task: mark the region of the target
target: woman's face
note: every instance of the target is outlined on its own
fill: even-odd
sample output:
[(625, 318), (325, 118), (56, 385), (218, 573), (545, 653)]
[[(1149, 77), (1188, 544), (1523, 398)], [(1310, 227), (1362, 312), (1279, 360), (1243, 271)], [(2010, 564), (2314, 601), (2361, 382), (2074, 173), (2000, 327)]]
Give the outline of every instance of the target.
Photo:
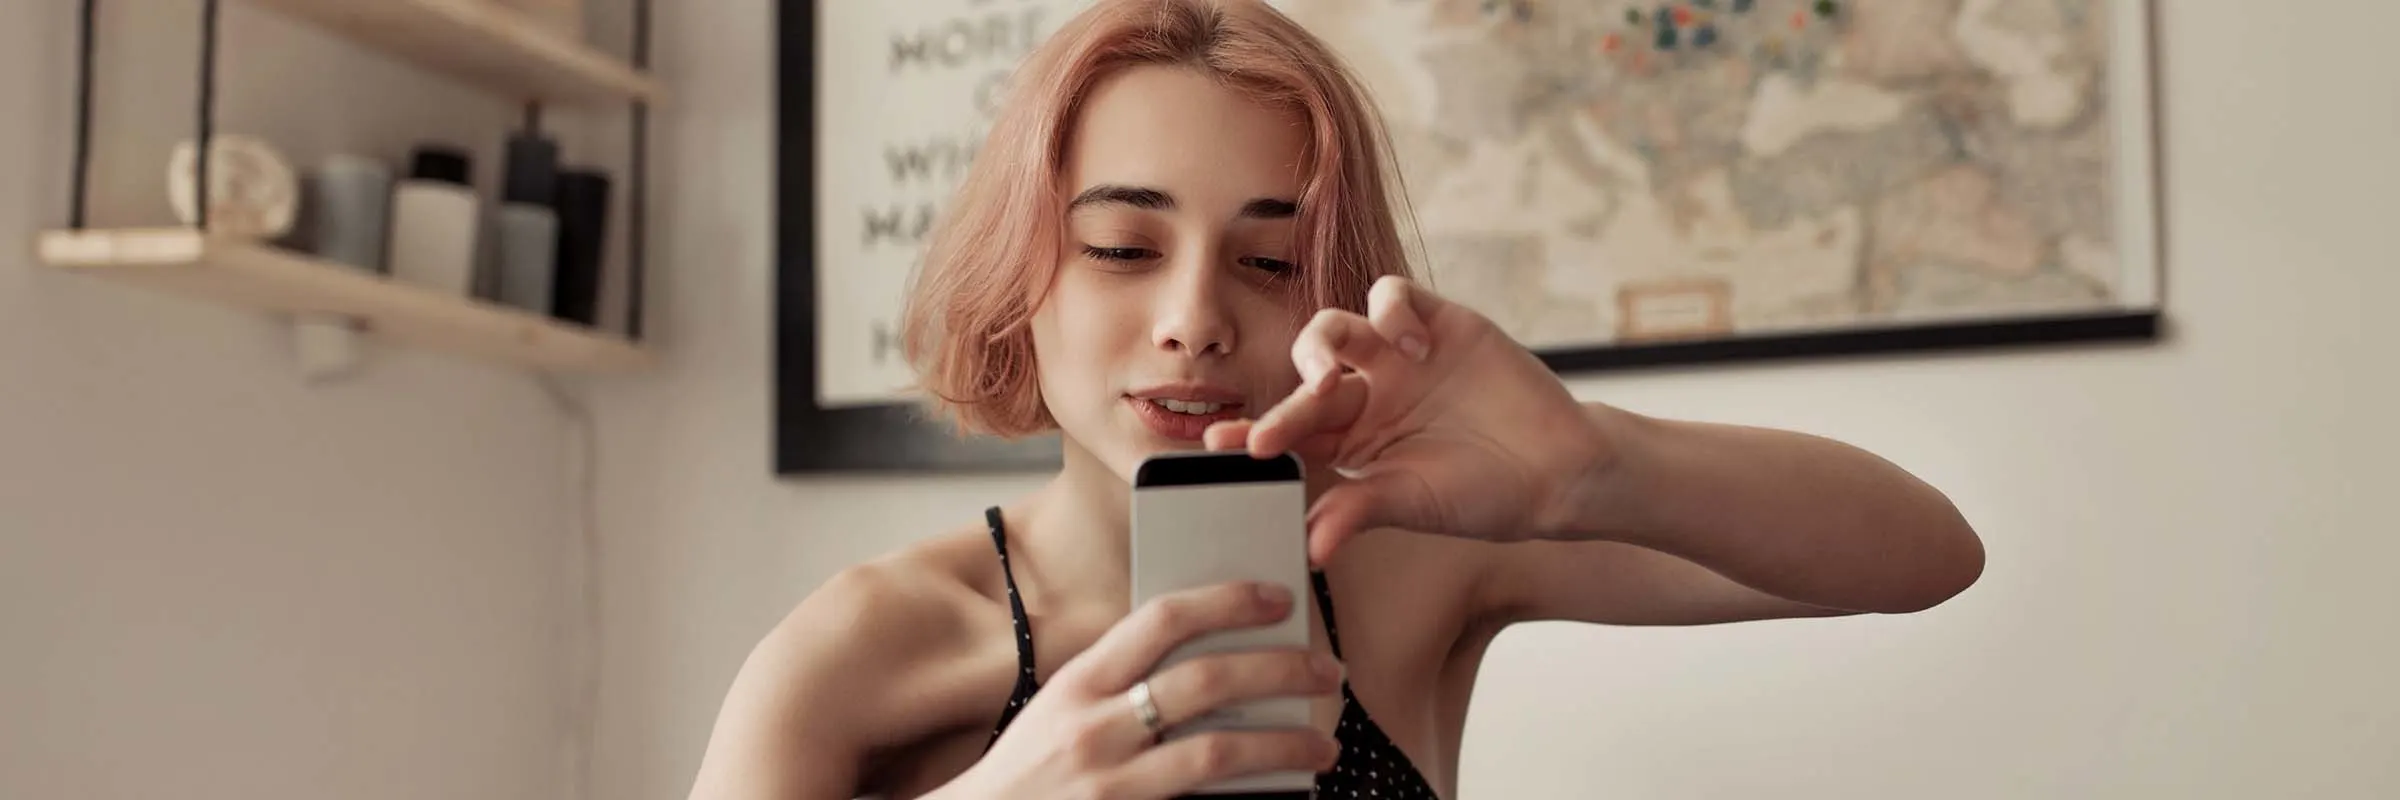
[(1076, 122), (1061, 184), (1065, 211), (1058, 275), (1031, 323), (1039, 384), (1045, 404), (1067, 438), (1127, 480), (1147, 454), (1200, 447), (1201, 433), (1210, 422), (1256, 415), (1299, 385), (1288, 351), (1306, 315), (1304, 282), (1295, 265), (1295, 215), (1307, 130), (1301, 115), (1265, 107), (1191, 69), (1147, 66), (1116, 73), (1093, 89)]

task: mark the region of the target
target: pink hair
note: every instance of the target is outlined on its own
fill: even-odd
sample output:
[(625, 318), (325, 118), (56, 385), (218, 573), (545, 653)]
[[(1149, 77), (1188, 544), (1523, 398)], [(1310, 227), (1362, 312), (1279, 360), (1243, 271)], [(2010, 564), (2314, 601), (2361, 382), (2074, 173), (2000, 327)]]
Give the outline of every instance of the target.
[(1063, 197), (1058, 183), (1073, 124), (1086, 93), (1107, 74), (1138, 65), (1173, 65), (1199, 70), (1264, 103), (1301, 112), (1312, 131), (1296, 222), (1310, 307), (1363, 311), (1367, 290), (1379, 276), (1409, 272), (1387, 178), (1389, 145), (1366, 92), (1328, 47), (1281, 13), (1257, 0), (1103, 0), (1068, 22), (1019, 66), (992, 128), (928, 244), (918, 279), (907, 300), (903, 323), (903, 347), (938, 409), (951, 414), (963, 432), (1015, 437), (1054, 427), (1036, 386), (1032, 342), (1026, 323), (1041, 303), (1058, 265)]

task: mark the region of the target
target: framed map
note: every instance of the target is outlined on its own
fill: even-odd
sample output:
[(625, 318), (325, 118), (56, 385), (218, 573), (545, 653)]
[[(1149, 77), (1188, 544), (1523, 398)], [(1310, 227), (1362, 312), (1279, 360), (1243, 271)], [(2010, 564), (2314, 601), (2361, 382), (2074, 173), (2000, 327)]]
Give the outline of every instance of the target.
[[(1328, 40), (1365, 82), (1386, 117), (1432, 287), (1485, 313), (1561, 373), (1653, 365), (2157, 336), (2162, 282), (2157, 251), (2148, 0), (1283, 0), (1273, 3)], [(911, 0), (905, 3), (784, 4), (777, 469), (1012, 468), (1055, 464), (1055, 443), (968, 443), (916, 419), (891, 333), (920, 237), (978, 143), (994, 91), (1020, 56), (1086, 0)]]
[(1561, 371), (1665, 363), (2156, 335), (2159, 304), (2146, 0), (1704, 0), (1621, 2), (1288, 0), (1278, 5), (1324, 38), (1361, 74), (1387, 118), (1436, 290), (1482, 311)]

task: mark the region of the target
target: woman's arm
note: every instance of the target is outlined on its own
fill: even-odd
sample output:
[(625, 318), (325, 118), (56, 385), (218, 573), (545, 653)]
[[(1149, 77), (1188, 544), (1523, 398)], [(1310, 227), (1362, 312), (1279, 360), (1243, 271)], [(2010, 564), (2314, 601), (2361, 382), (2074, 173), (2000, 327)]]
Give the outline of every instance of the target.
[(904, 737), (930, 703), (893, 702), (910, 694), (911, 666), (938, 643), (926, 639), (941, 632), (939, 607), (909, 588), (910, 577), (902, 570), (865, 566), (844, 571), (800, 604), (753, 649), (728, 690), (689, 796), (695, 800), (846, 800), (863, 793), (861, 766), (870, 752)]
[(1292, 346), (1301, 387), (1256, 420), (1212, 425), (1206, 440), (1214, 448), (1241, 446), (1262, 457), (1292, 449), (1343, 474), (1311, 504), (1310, 555), (1322, 563), (1359, 531), (1386, 527), (1494, 542), (1484, 569), (1465, 565), (1481, 582), (1472, 599), (1480, 620), (1545, 619), (1682, 622), (1781, 616), (1921, 610), (1952, 596), (1978, 578), (1984, 561), (1980, 542), (1945, 496), (1891, 464), (1854, 447), (1799, 433), (1651, 418), (1575, 399), (1547, 366), (1480, 313), (1388, 276), (1371, 289), (1367, 315), (1329, 308), (1314, 317)]
[(1572, 475), (1551, 512), (1538, 520), (1533, 543), (1500, 546), (1486, 584), (1487, 607), (1509, 621), (1539, 619), (1675, 624), (1848, 613), (1908, 613), (1934, 606), (1970, 586), (1981, 574), (1985, 556), (1977, 535), (1942, 493), (1889, 462), (1847, 444), (1798, 433), (1738, 426), (1653, 419), (1600, 404), (1584, 404), (1588, 429), (1577, 432), (1605, 445), (1588, 448), (1600, 461)]

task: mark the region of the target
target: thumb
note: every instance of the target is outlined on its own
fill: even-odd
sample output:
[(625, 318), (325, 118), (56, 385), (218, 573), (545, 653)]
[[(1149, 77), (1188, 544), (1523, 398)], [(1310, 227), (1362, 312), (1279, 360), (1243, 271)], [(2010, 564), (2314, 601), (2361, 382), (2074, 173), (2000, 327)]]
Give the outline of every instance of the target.
[(1312, 562), (1320, 566), (1327, 564), (1341, 545), (1358, 534), (1380, 527), (1423, 527), (1435, 517), (1432, 493), (1421, 476), (1404, 470), (1383, 469), (1369, 472), (1355, 479), (1345, 480), (1321, 494), (1308, 513), (1308, 550)]

